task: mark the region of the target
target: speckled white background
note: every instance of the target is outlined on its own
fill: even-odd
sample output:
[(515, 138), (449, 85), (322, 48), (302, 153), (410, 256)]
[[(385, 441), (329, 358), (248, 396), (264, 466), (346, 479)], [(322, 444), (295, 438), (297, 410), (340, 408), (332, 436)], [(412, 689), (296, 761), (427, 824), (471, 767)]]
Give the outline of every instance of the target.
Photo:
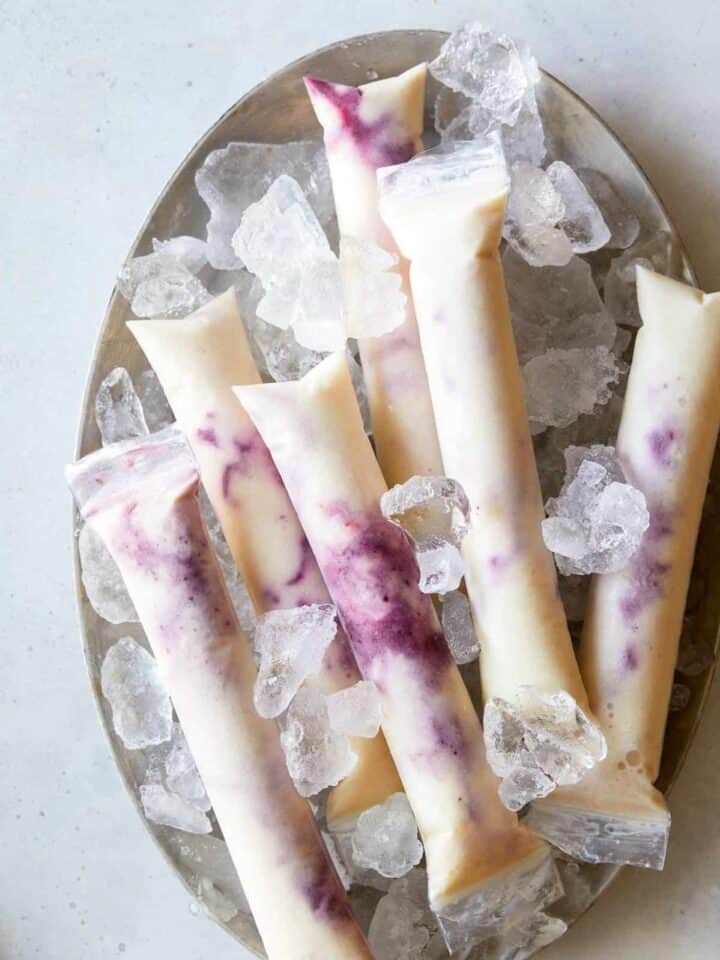
[[(81, 655), (71, 582), (68, 499), (60, 470), (72, 454), (76, 420), (92, 345), (118, 268), (145, 213), (189, 147), (234, 100), (268, 73), (320, 45), (354, 34), (396, 27), (449, 27), (475, 15), (528, 40), (542, 64), (586, 98), (608, 121), (642, 163), (672, 214), (705, 288), (720, 288), (720, 113), (720, 7), (712, 0), (625, 0), (621, 3), (579, 0), (505, 0), (504, 4), (463, 0), (307, 0), (301, 4), (287, 0), (0, 0), (0, 132), (0, 218), (2, 289), (0, 356), (3, 521), (0, 556), (3, 602), (0, 679), (0, 956), (5, 960), (91, 960), (121, 956), (134, 960), (221, 960), (246, 956), (220, 929), (190, 913), (188, 897), (166, 867), (129, 803), (98, 725)], [(662, 876), (629, 872), (566, 939), (542, 955), (550, 960), (630, 958), (705, 960), (716, 957), (720, 933), (720, 692), (717, 685), (693, 751), (672, 801), (674, 828), (667, 869)]]

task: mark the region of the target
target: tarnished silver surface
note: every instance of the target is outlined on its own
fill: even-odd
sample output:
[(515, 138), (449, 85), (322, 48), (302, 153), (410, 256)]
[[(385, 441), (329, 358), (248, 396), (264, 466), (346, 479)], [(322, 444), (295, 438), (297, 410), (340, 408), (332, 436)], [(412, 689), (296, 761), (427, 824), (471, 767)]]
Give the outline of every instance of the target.
[[(202, 236), (209, 213), (194, 189), (194, 173), (209, 152), (232, 141), (278, 142), (301, 139), (319, 139), (319, 131), (301, 80), (307, 73), (353, 85), (395, 74), (416, 63), (433, 58), (446, 35), (442, 32), (401, 30), (362, 36), (328, 46), (284, 68), (241, 98), (191, 150), (155, 204), (128, 255), (150, 252), (152, 239), (184, 234)], [(678, 273), (695, 280), (676, 233), (660, 201), (634, 159), (590, 107), (554, 77), (544, 73), (539, 90), (551, 152), (569, 162), (602, 170), (621, 187), (645, 227), (670, 231), (676, 241)], [(115, 366), (125, 366), (133, 376), (147, 368), (143, 355), (124, 325), (132, 315), (125, 300), (114, 290), (100, 333), (87, 384), (78, 435), (77, 456), (85, 455), (100, 444), (93, 414), (93, 399), (99, 382)], [(138, 754), (124, 749), (112, 730), (109, 712), (100, 691), (100, 667), (105, 651), (120, 635), (141, 635), (138, 625), (110, 625), (99, 619), (88, 603), (81, 583), (76, 549), (75, 554), (76, 586), (85, 653), (93, 691), (118, 766), (138, 811), (137, 786), (144, 774), (143, 763)], [(701, 534), (700, 546), (690, 594), (688, 628), (716, 648), (720, 606), (709, 586), (717, 581), (714, 545), (717, 541), (716, 499), (720, 499), (720, 484), (716, 464)], [(686, 710), (670, 714), (660, 784), (667, 791), (678, 774), (694, 734), (712, 678), (712, 668), (698, 676), (682, 678), (693, 692)], [(198, 860), (203, 839), (145, 822), (166, 857), (191, 893), (205, 870)], [(241, 911), (225, 928), (258, 956), (264, 956), (252, 919)], [(596, 899), (617, 874), (617, 867), (587, 867), (587, 875)], [(363, 922), (368, 922), (373, 897), (363, 894), (354, 904)], [(431, 131), (435, 83), (430, 78), (425, 126)]]

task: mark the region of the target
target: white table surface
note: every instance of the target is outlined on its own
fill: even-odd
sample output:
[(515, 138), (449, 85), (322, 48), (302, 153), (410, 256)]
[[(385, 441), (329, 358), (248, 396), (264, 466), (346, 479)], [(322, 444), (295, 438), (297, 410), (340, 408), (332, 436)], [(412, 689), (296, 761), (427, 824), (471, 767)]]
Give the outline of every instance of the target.
[[(91, 960), (122, 955), (135, 960), (223, 960), (247, 955), (216, 926), (191, 914), (189, 898), (168, 870), (128, 801), (97, 721), (82, 658), (71, 583), (69, 508), (61, 467), (72, 455), (76, 421), (91, 350), (115, 274), (145, 213), (188, 148), (236, 98), (271, 71), (322, 44), (360, 33), (396, 27), (449, 27), (475, 15), (528, 40), (543, 65), (579, 92), (600, 112), (636, 155), (667, 204), (705, 288), (720, 287), (720, 118), (718, 114), (720, 10), (712, 0), (630, 0), (591, 4), (577, 0), (505, 0), (504, 4), (462, 0), (306, 0), (305, 4), (280, 0), (0, 0), (0, 123), (4, 157), (0, 164), (0, 229), (3, 238), (0, 361), (3, 529), (0, 550), (4, 603), (0, 697), (0, 956), (5, 960)], [(665, 874), (629, 872), (560, 945), (547, 950), (548, 960), (617, 957), (696, 960), (715, 957), (720, 936), (720, 690), (716, 687), (697, 741), (672, 800), (674, 828)]]

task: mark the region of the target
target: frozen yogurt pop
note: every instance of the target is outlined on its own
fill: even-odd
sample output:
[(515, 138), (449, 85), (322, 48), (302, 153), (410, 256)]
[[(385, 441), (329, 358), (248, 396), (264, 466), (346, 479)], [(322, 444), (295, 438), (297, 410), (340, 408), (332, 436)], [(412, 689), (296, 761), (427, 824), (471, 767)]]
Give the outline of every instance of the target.
[(243, 636), (204, 525), (197, 496), (199, 479), (193, 457), (179, 430), (171, 427), (161, 433), (112, 445), (88, 456), (67, 470), (70, 485), (83, 518), (102, 539), (119, 568), (154, 653), (225, 838), (270, 960), (328, 960), (331, 956), (373, 960), (351, 910), (347, 896), (327, 854), (308, 804), (296, 793), (286, 767), (275, 722), (258, 717), (253, 704), (254, 664), (247, 640)]
[(446, 474), (460, 482), (470, 502), (470, 527), (463, 543), (466, 582), (481, 646), (481, 678), (486, 705), (485, 724), (490, 759), (497, 773), (526, 779), (522, 769), (511, 770), (517, 742), (504, 743), (487, 710), (509, 709), (526, 728), (526, 737), (541, 738), (546, 760), (538, 776), (545, 793), (559, 780), (582, 775), (605, 751), (602, 737), (587, 717), (588, 703), (569, 635), (552, 558), (542, 539), (543, 506), (530, 435), (501, 264), (498, 251), (510, 179), (498, 141), (486, 145), (464, 144), (429, 152), (405, 164), (380, 170), (381, 213), (411, 265), (410, 278)]
[[(184, 319), (135, 321), (127, 323), (157, 374), (179, 424), (188, 439), (198, 463), (202, 480), (257, 613), (312, 603), (329, 603), (329, 594), (294, 509), (266, 447), (253, 424), (233, 394), (231, 385), (260, 382), (232, 289)], [(327, 809), (329, 822), (334, 828), (402, 789), (382, 734), (374, 738), (352, 738), (351, 747), (358, 759), (353, 771), (329, 793)], [(357, 682), (361, 678), (344, 634), (340, 630), (324, 658), (319, 680), (325, 693), (333, 693)]]
[(430, 597), (418, 589), (419, 572), (412, 547), (402, 531), (382, 516), (378, 501), (387, 488), (363, 427), (344, 355), (334, 353), (299, 381), (243, 387), (235, 390), (269, 448), (295, 506), (337, 608), (363, 676), (377, 685), (382, 703), (383, 729), (425, 844), (431, 906), (451, 923), (468, 912), (477, 928), (494, 929), (518, 911), (538, 908), (541, 900), (557, 896), (556, 881), (544, 844), (525, 830), (498, 800), (496, 781), (486, 762), (479, 721), (443, 636)]
[[(356, 87), (346, 86), (313, 78), (306, 79), (306, 86), (314, 109), (323, 130), (341, 238), (377, 246), (396, 256), (398, 252), (395, 242), (379, 215), (376, 170), (389, 164), (403, 163), (422, 149), (423, 114), (426, 65), (421, 64), (399, 75)], [(368, 394), (377, 457), (388, 484), (402, 483), (414, 475), (439, 475), (443, 473), (433, 413), (407, 278), (407, 263), (400, 261), (398, 266), (407, 300), (405, 322), (384, 335), (359, 339), (359, 347)]]
[(642, 324), (637, 336), (616, 448), (628, 481), (646, 495), (651, 523), (635, 556), (622, 571), (595, 576), (581, 643), (580, 661), (592, 708), (602, 725), (608, 744), (608, 758), (581, 784), (561, 790), (531, 809), (532, 824), (563, 850), (586, 860), (627, 863), (661, 869), (671, 820), (660, 792), (652, 786), (658, 774), (665, 726), (694, 550), (720, 419), (720, 294), (707, 294), (643, 268), (637, 268), (637, 292)]

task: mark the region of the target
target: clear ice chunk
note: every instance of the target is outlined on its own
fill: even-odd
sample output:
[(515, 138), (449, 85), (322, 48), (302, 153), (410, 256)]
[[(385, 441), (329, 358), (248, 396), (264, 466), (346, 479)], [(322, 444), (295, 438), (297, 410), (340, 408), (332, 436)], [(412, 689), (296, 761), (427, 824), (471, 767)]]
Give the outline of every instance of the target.
[(572, 245), (561, 225), (566, 213), (565, 203), (546, 172), (522, 160), (513, 164), (511, 171), (511, 188), (508, 200), (503, 235), (508, 242), (532, 267), (553, 266), (561, 266), (568, 263), (573, 255)]
[(332, 730), (329, 720), (326, 699), (318, 688), (308, 682), (297, 693), (283, 719), (281, 741), (285, 754), (287, 766), (299, 793), (306, 797), (314, 795), (325, 788), (336, 784), (351, 772), (357, 761), (356, 755), (351, 751), (347, 737)]
[(531, 801), (548, 795), (557, 787), (578, 783), (592, 767), (606, 755), (606, 742), (600, 730), (592, 723), (570, 695), (564, 691), (546, 695), (533, 687), (521, 687), (513, 703), (492, 697), (485, 706), (483, 728), (488, 761), (495, 774), (503, 780), (498, 793), (504, 805), (515, 812)]
[(174, 417), (158, 378), (153, 370), (145, 370), (136, 378), (137, 384), (137, 394), (149, 432), (157, 432), (174, 422)]
[(468, 529), (469, 521), (469, 503), (460, 483), (447, 477), (414, 476), (404, 483), (396, 485), (382, 495), (380, 504), (383, 515), (404, 530), (413, 542), (420, 571), (420, 589), (427, 593), (447, 593), (458, 587), (464, 573), (464, 566), (459, 548)]
[(397, 484), (382, 495), (380, 504), (383, 515), (404, 530), (419, 548), (430, 538), (444, 540), (459, 548), (469, 528), (469, 502), (460, 482), (447, 477), (414, 476), (402, 484)]
[(548, 166), (546, 172), (553, 186), (563, 201), (564, 207), (564, 214), (559, 224), (570, 241), (573, 251), (577, 254), (585, 254), (605, 246), (610, 239), (611, 234), (599, 208), (582, 181), (571, 167), (562, 161), (555, 161)]
[(636, 265), (644, 266), (662, 274), (670, 274), (672, 265), (672, 243), (670, 235), (662, 231), (648, 238), (642, 239), (629, 248), (620, 256), (612, 260), (604, 285), (604, 295), (605, 305), (618, 324), (629, 326), (640, 326), (641, 321), (637, 304), (636, 281)]
[(265, 718), (277, 717), (285, 711), (305, 680), (319, 672), (325, 653), (337, 633), (336, 609), (332, 604), (309, 604), (293, 608), (274, 610), (259, 616), (255, 626), (255, 647), (260, 656), (260, 664), (254, 688), (254, 703), (259, 714)]
[(95, 417), (101, 437), (104, 446), (123, 440), (145, 435), (149, 432), (141, 404), (128, 372), (122, 366), (112, 370), (99, 385), (95, 399)]
[(565, 451), (566, 475), (560, 495), (546, 502), (547, 519), (541, 524), (546, 545), (554, 554), (559, 571), (563, 575), (617, 572), (625, 567), (636, 551), (649, 524), (649, 514), (643, 493), (625, 482), (622, 467), (613, 447), (596, 445), (584, 448), (570, 445)]
[(441, 622), (444, 634), (454, 659), (459, 664), (469, 663), (477, 659), (480, 652), (480, 644), (475, 631), (472, 619), (469, 601), (466, 595), (458, 590), (452, 590), (441, 596)]
[(327, 706), (330, 725), (335, 732), (349, 736), (372, 738), (377, 735), (382, 720), (381, 703), (376, 685), (371, 681), (362, 680), (349, 687), (327, 696)]
[(639, 220), (618, 193), (609, 179), (601, 172), (588, 168), (579, 168), (576, 172), (599, 209), (610, 232), (610, 238), (607, 243), (607, 247), (624, 249), (636, 242), (640, 229)]
[(510, 930), (556, 901), (562, 894), (562, 885), (549, 848), (541, 848), (536, 855), (525, 859), (514, 868), (489, 879), (462, 899), (444, 908), (438, 913), (437, 918), (448, 948), (453, 954), (458, 953), (463, 957), (476, 957), (476, 953), (466, 954), (462, 952), (491, 938), (504, 936)]
[(177, 236), (166, 240), (152, 239), (153, 253), (162, 253), (170, 256), (177, 260), (193, 274), (197, 275), (208, 263), (206, 241), (190, 236)]
[(139, 317), (182, 317), (191, 313), (210, 299), (210, 294), (201, 281), (189, 270), (184, 261), (163, 250), (128, 260), (118, 276), (117, 285), (120, 292), (130, 304), (133, 313)]
[(89, 525), (84, 525), (80, 532), (78, 542), (82, 582), (90, 604), (99, 616), (111, 623), (137, 622), (139, 618), (116, 564), (101, 538), (95, 533)]
[(594, 283), (590, 265), (575, 255), (563, 266), (532, 267), (508, 245), (503, 255), (503, 266), (519, 359), (522, 364), (552, 348), (561, 349), (584, 348), (604, 346), (610, 349), (615, 344), (617, 330), (615, 322), (606, 309)]
[(568, 929), (567, 924), (562, 919), (550, 916), (542, 910), (522, 920), (517, 926), (512, 927), (502, 936), (488, 941), (481, 946), (478, 956), (473, 960), (526, 960), (563, 935)]
[(425, 911), (418, 904), (406, 897), (389, 893), (379, 901), (369, 927), (368, 939), (374, 960), (423, 960), (430, 940), (430, 932), (425, 923)]
[(444, 43), (437, 58), (430, 64), (430, 72), (439, 80), (452, 89), (461, 92), (481, 105), (500, 123), (514, 123), (518, 116), (529, 82), (522, 56), (511, 39), (503, 34), (496, 34), (478, 22), (472, 22), (464, 25), (454, 32)]
[(257, 307), (258, 317), (283, 330), (292, 329), (299, 344), (315, 351), (329, 351), (343, 348), (347, 337), (343, 315), (340, 263), (332, 250), (317, 218), (298, 183), (286, 174), (273, 182), (262, 198), (246, 209), (232, 240), (234, 250), (261, 282), (266, 292)]
[(211, 805), (183, 732), (179, 724), (175, 723), (173, 727), (172, 738), (164, 760), (165, 783), (168, 789), (189, 802), (203, 812), (207, 812)]
[(227, 896), (208, 878), (203, 877), (198, 880), (196, 889), (199, 902), (208, 916), (222, 923), (227, 923), (239, 913), (238, 907), (233, 899)]
[(330, 224), (334, 216), (334, 207), (329, 172), (322, 145), (311, 140), (279, 144), (267, 144), (234, 142), (224, 148), (211, 152), (196, 173), (195, 181), (198, 192), (211, 211), (207, 229), (207, 255), (210, 263), (215, 269), (234, 270), (243, 266), (243, 262), (232, 248), (231, 241), (246, 208), (260, 199), (274, 181), (282, 174), (287, 174), (297, 181), (323, 226)]
[(431, 594), (443, 594), (456, 590), (459, 586), (465, 572), (464, 563), (459, 549), (452, 543), (444, 541), (439, 541), (435, 543), (428, 542), (416, 548), (416, 557), (418, 564), (420, 576), (418, 581), (421, 592)]
[(613, 353), (605, 345), (591, 348), (550, 349), (528, 361), (522, 368), (528, 416), (532, 426), (540, 430), (548, 426), (566, 427), (581, 415), (593, 413), (596, 406), (606, 404), (612, 395), (611, 386), (619, 381), (623, 368)]
[(194, 805), (180, 796), (169, 791), (159, 783), (142, 784), (139, 789), (141, 801), (146, 818), (156, 823), (195, 834), (206, 834), (211, 832), (212, 826), (208, 817)]
[(364, 338), (381, 336), (395, 329), (406, 320), (407, 297), (402, 290), (402, 279), (397, 267), (399, 260), (397, 256), (372, 243), (361, 241), (349, 236), (340, 236), (340, 265), (346, 335), (352, 338)]
[(128, 749), (140, 749), (170, 740), (172, 732), (172, 705), (163, 685), (155, 659), (130, 636), (120, 638), (110, 647), (104, 658), (101, 669), (101, 690), (111, 706), (113, 725), (117, 734)]
[(419, 839), (416, 821), (405, 793), (397, 793), (389, 797), (386, 801), (363, 812), (359, 817), (352, 836), (352, 849), (354, 862), (362, 868), (375, 870), (384, 877), (397, 878), (404, 876), (423, 858), (423, 846)]

